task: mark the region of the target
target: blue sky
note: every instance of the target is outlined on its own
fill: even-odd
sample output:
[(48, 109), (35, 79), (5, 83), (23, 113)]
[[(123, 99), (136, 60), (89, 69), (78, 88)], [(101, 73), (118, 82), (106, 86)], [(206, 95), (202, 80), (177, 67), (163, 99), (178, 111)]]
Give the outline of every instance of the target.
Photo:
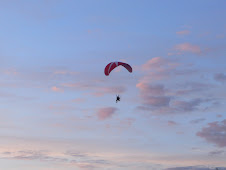
[[(18, 169), (58, 170), (67, 169), (177, 169), (212, 169), (219, 167), (226, 169), (225, 159), (226, 155), (226, 127), (225, 104), (226, 94), (225, 90), (226, 78), (225, 56), (226, 52), (226, 22), (225, 1), (212, 1), (208, 0), (192, 1), (181, 1), (177, 0), (169, 1), (117, 1), (105, 0), (63, 1), (59, 0), (37, 1), (3, 1), (0, 5), (0, 168), (9, 170)], [(121, 61), (130, 64), (133, 68), (133, 73), (129, 73), (125, 68), (119, 67), (112, 71), (108, 77), (104, 75), (104, 66), (113, 61)], [(120, 93), (121, 99), (120, 103), (115, 103), (115, 95)]]

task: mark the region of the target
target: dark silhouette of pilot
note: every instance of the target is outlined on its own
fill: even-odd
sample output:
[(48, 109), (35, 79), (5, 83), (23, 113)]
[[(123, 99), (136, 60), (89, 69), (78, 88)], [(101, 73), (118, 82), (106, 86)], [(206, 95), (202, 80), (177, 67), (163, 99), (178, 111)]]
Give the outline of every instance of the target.
[(120, 102), (120, 96), (118, 95), (116, 95), (116, 104), (119, 100)]

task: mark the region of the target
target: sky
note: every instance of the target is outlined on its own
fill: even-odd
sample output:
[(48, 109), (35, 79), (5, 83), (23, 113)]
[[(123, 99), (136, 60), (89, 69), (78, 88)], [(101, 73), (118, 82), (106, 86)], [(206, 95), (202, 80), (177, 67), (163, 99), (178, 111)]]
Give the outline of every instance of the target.
[[(174, 0), (168, 1), (146, 0), (38, 0), (0, 0), (0, 169), (11, 170), (76, 170), (114, 169), (127, 170), (201, 170), (226, 169), (226, 93), (225, 89), (226, 81), (226, 0), (192, 0), (188, 1)], [(120, 66), (113, 70), (109, 76), (105, 76), (104, 69), (107, 64), (115, 61), (121, 61), (131, 65), (133, 72), (129, 73), (124, 67)], [(115, 103), (117, 93), (121, 96), (121, 102)]]

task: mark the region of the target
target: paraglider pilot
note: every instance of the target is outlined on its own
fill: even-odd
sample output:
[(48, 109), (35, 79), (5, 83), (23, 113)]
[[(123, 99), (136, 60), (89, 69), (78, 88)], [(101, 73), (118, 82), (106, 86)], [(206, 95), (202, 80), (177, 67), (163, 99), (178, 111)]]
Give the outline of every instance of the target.
[(119, 100), (120, 102), (120, 96), (118, 95), (116, 95), (116, 104)]

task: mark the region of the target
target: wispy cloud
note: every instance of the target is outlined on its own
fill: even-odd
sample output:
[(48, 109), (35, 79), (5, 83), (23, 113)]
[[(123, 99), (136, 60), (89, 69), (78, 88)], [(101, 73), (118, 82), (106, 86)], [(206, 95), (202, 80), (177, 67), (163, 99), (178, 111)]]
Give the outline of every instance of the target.
[[(211, 167), (201, 166), (185, 166), (187, 167), (182, 167), (168, 168), (164, 170), (215, 170), (216, 168), (215, 167), (209, 168)], [(224, 170), (226, 170), (226, 168), (222, 167), (219, 169)]]
[(121, 94), (125, 92), (126, 90), (126, 88), (122, 86), (117, 86), (113, 87), (101, 87), (95, 88), (95, 92), (92, 93), (93, 95), (98, 96), (102, 96), (108, 94), (119, 94), (119, 93)]
[(205, 118), (198, 118), (200, 119), (195, 119), (190, 121), (191, 124), (197, 124), (206, 120)]
[(196, 110), (199, 105), (203, 102), (200, 98), (196, 98), (198, 99), (193, 99), (189, 101), (176, 100), (172, 102), (172, 106), (176, 108), (177, 108), (178, 111), (186, 111), (184, 112), (192, 111)]
[(177, 86), (177, 90), (175, 91), (175, 95), (180, 95), (178, 96), (193, 94), (201, 92), (204, 92), (210, 90), (212, 88), (214, 88), (214, 86), (209, 83), (198, 82), (194, 82), (191, 81), (184, 83)]
[(113, 107), (106, 107), (104, 108), (100, 108), (97, 113), (97, 116), (99, 120), (104, 120), (110, 118), (114, 115), (117, 110), (117, 108)]
[(168, 126), (174, 126), (178, 124), (179, 123), (174, 122), (176, 121), (169, 120), (168, 122)]
[(218, 156), (224, 154), (226, 152), (223, 150), (217, 150), (209, 152), (209, 155), (212, 156)]
[(177, 35), (186, 35), (190, 34), (190, 31), (188, 30), (184, 30), (176, 32)]
[(143, 96), (147, 94), (152, 95), (159, 95), (157, 96), (161, 95), (164, 95), (165, 91), (166, 91), (163, 85), (162, 84), (154, 85), (149, 84), (142, 82), (139, 83), (135, 86), (141, 90), (141, 93)]
[(168, 68), (173, 69), (177, 67), (180, 64), (172, 60), (166, 59), (162, 57), (155, 57), (149, 60), (144, 64), (142, 65), (142, 69), (145, 71), (150, 71), (154, 69), (157, 70), (162, 71), (160, 70)]
[(181, 43), (183, 44), (178, 44), (173, 48), (177, 51), (182, 52), (182, 53), (187, 52), (198, 54), (201, 54), (202, 52), (200, 46), (196, 45), (193, 45), (189, 43)]
[(160, 80), (165, 80), (170, 78), (174, 72), (178, 70), (177, 69), (180, 65), (181, 64), (173, 60), (167, 59), (163, 57), (155, 57), (145, 62), (141, 67), (141, 69), (145, 75), (141, 78), (139, 82), (146, 83), (154, 82)]
[(89, 93), (95, 96), (102, 96), (107, 94), (111, 94), (124, 93), (126, 90), (127, 89), (123, 86), (114, 86), (104, 87), (100, 85), (99, 86), (94, 83), (95, 82), (85, 83), (80, 82), (78, 83), (64, 83), (60, 85), (61, 88), (67, 90), (75, 90), (80, 91), (82, 90), (87, 92), (88, 90), (89, 92)]
[(81, 103), (85, 101), (85, 99), (83, 98), (74, 98), (76, 99), (72, 99), (71, 102), (76, 103)]
[(52, 154), (47, 151), (39, 150), (21, 150), (17, 151), (13, 151), (15, 152), (8, 151), (3, 153), (4, 156), (2, 157), (7, 158), (19, 160), (36, 160), (45, 161), (62, 162), (68, 162), (69, 160), (67, 158), (58, 156), (49, 156)]
[(64, 90), (58, 87), (54, 86), (50, 88), (52, 89), (51, 90), (55, 92), (63, 92)]

